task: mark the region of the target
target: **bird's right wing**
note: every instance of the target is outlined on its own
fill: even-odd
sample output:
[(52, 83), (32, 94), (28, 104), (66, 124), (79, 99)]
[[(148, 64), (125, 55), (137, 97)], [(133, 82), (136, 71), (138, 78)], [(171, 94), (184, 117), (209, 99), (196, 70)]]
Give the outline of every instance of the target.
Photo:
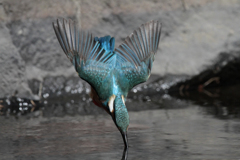
[(157, 21), (151, 21), (142, 25), (138, 28), (124, 40), (124, 41), (118, 48), (114, 49), (118, 56), (118, 64), (120, 64), (120, 72), (127, 78), (130, 88), (130, 89), (136, 85), (144, 82), (148, 79), (150, 75), (155, 54), (158, 48), (159, 43), (160, 39), (161, 27), (161, 23)]
[(61, 46), (64, 52), (69, 59), (72, 63), (81, 78), (88, 82), (89, 84), (97, 90), (101, 85), (103, 81), (108, 74), (111, 68), (112, 63), (109, 63), (109, 60), (113, 55), (112, 51), (107, 53), (104, 49), (100, 47), (99, 41), (95, 41), (93, 36), (90, 33), (78, 30), (78, 28), (75, 22), (71, 20), (67, 20), (63, 19), (64, 20), (57, 20), (53, 25), (56, 35)]

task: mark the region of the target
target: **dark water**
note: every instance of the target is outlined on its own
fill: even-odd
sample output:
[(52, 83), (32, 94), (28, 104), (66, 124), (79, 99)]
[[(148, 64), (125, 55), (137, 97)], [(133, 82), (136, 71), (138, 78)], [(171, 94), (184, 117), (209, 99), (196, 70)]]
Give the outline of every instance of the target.
[[(140, 93), (128, 100), (127, 106), (129, 107), (130, 125), (128, 134), (130, 147), (128, 153), (128, 160), (214, 160), (240, 160), (240, 120), (239, 85), (234, 87), (217, 90), (206, 90), (211, 93), (217, 93), (218, 95), (213, 97), (207, 93), (176, 93), (170, 96), (169, 94), (159, 95), (156, 93), (147, 97), (141, 94), (147, 93)], [(61, 160), (113, 160), (121, 159), (124, 146), (119, 132), (116, 128), (110, 116), (94, 106), (86, 104), (83, 106), (77, 103), (72, 100), (63, 107), (59, 102), (53, 103), (58, 100), (53, 100), (47, 103), (44, 110), (37, 111), (28, 115), (18, 117), (10, 116), (0, 116), (0, 160)]]

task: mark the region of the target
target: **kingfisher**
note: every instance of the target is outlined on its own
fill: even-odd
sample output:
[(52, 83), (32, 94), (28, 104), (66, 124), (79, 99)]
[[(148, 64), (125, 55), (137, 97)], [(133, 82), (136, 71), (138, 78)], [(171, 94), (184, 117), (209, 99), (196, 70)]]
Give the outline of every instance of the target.
[(91, 91), (90, 95), (94, 104), (104, 109), (112, 118), (116, 126), (120, 132), (124, 141), (125, 149), (128, 149), (128, 142), (127, 133), (129, 125), (129, 116), (125, 102), (129, 91), (135, 86), (148, 80), (150, 76), (155, 54), (159, 45), (161, 30), (161, 22), (153, 20), (142, 25), (135, 30), (130, 35), (126, 37), (122, 44), (115, 48), (115, 38), (108, 35), (103, 37), (95, 37), (89, 32), (80, 29), (75, 21), (63, 19), (57, 19), (53, 24), (54, 31), (62, 49), (74, 67), (79, 77), (91, 85)]

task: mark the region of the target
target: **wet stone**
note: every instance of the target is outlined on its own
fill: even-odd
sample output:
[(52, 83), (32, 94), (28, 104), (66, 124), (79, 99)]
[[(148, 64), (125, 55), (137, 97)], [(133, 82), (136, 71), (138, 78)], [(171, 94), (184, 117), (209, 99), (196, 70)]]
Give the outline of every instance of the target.
[(54, 104), (53, 106), (54, 110), (53, 111), (53, 115), (57, 117), (63, 117), (65, 115), (64, 108), (61, 104)]
[(70, 103), (66, 103), (65, 106), (66, 113), (69, 115), (74, 115), (75, 113), (76, 108), (75, 105), (71, 105)]
[(41, 82), (40, 81), (35, 79), (30, 79), (32, 80), (28, 80), (28, 84), (31, 89), (33, 94), (36, 95), (38, 95)]

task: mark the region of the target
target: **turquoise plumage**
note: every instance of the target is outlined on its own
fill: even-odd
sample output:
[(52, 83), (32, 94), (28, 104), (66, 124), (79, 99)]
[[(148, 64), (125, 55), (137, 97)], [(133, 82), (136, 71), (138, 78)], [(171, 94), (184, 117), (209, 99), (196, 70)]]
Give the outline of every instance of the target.
[(57, 20), (53, 25), (56, 35), (63, 50), (75, 68), (79, 76), (91, 85), (92, 89), (92, 94), (91, 96), (95, 104), (104, 109), (111, 115), (114, 122), (121, 133), (125, 144), (125, 148), (128, 148), (127, 135), (127, 131), (129, 124), (129, 117), (125, 102), (128, 92), (135, 86), (146, 81), (150, 75), (155, 54), (158, 48), (161, 30), (161, 24), (157, 21), (151, 21), (142, 25), (126, 38), (120, 46), (114, 49), (115, 41), (114, 37), (107, 36), (99, 38), (97, 37), (93, 37), (89, 32), (85, 32), (81, 30), (78, 30), (76, 23), (71, 20), (64, 20)]

